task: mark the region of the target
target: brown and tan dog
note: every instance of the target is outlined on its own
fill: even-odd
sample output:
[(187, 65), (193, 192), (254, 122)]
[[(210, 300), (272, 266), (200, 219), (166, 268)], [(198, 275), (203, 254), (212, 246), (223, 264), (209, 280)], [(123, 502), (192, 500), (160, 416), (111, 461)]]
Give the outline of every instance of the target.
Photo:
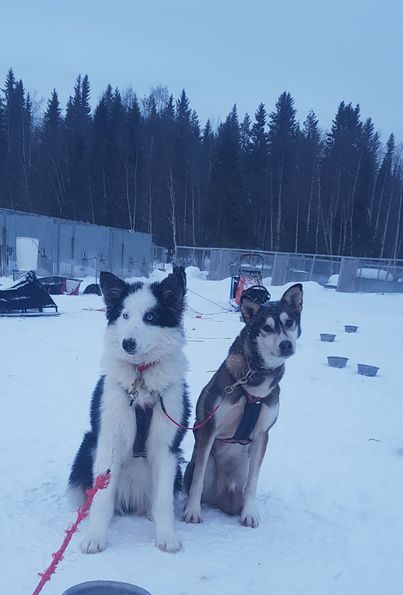
[(200, 425), (219, 404), (216, 413), (195, 432), (195, 443), (191, 460), (186, 469), (184, 480), (188, 498), (184, 513), (184, 521), (192, 523), (201, 523), (201, 501), (216, 507), (231, 515), (240, 514), (240, 524), (251, 527), (258, 527), (259, 518), (255, 503), (258, 478), (268, 441), (268, 431), (275, 423), (278, 415), (280, 390), (279, 383), (284, 373), (284, 361), (295, 353), (296, 341), (301, 333), (300, 317), (302, 309), (303, 293), (302, 284), (295, 284), (287, 290), (278, 302), (257, 303), (253, 298), (253, 290), (245, 292), (240, 306), (245, 326), (230, 348), (228, 356), (208, 384), (202, 391), (196, 406), (196, 425)]

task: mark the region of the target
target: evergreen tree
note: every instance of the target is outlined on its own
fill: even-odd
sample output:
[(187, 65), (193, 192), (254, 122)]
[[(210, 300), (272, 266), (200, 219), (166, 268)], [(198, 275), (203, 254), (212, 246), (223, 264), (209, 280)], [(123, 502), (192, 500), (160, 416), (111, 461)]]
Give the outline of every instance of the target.
[(354, 209), (352, 217), (353, 240), (352, 251), (353, 254), (365, 254), (370, 255), (374, 247), (371, 241), (371, 226), (373, 199), (377, 174), (379, 157), (379, 137), (375, 130), (372, 120), (368, 118), (361, 127), (361, 131), (358, 142), (358, 150), (360, 170), (356, 183)]
[(355, 205), (357, 194), (358, 180), (361, 174), (361, 162), (359, 149), (362, 129), (359, 105), (353, 107), (351, 103), (347, 104), (341, 102), (326, 142), (325, 154), (323, 162), (323, 174), (322, 178), (324, 202), (323, 215), (323, 234), (326, 250), (330, 254), (353, 254), (353, 225)]
[[(296, 111), (294, 107), (294, 101), (289, 92), (282, 92), (276, 104), (276, 109), (269, 115), (269, 130), (268, 134), (270, 158), (273, 213), (270, 218), (270, 249), (280, 250), (293, 250), (293, 241), (295, 233), (295, 216), (295, 198), (292, 194), (292, 185), (297, 156), (297, 137), (299, 129), (296, 119)], [(292, 223), (285, 226), (285, 221)]]
[(250, 155), (252, 147), (252, 125), (251, 120), (249, 114), (246, 113), (243, 120), (240, 125), (240, 149), (245, 158), (248, 158)]
[(125, 173), (124, 168), (124, 145), (126, 118), (126, 112), (119, 90), (115, 89), (111, 102), (110, 123), (110, 148), (111, 160), (109, 165), (110, 169), (110, 179), (111, 195), (113, 198), (113, 206), (111, 214), (111, 225), (118, 227), (125, 228), (130, 227), (130, 222), (129, 215), (125, 199), (126, 193), (124, 178)]
[(393, 161), (395, 153), (395, 139), (393, 133), (389, 137), (387, 142), (386, 149), (377, 178), (375, 191), (376, 205), (373, 222), (374, 228), (374, 240), (379, 240), (382, 233), (382, 229), (384, 222), (385, 205), (391, 192), (392, 186), (392, 173)]
[(169, 122), (173, 122), (175, 118), (175, 108), (173, 95), (171, 94), (169, 97), (168, 101), (162, 113), (163, 118)]
[(176, 116), (177, 120), (182, 126), (187, 127), (190, 123), (191, 114), (191, 110), (189, 106), (189, 100), (184, 89), (183, 89), (179, 98), (176, 103)]
[(47, 104), (47, 108), (44, 115), (43, 122), (43, 131), (45, 136), (48, 133), (53, 133), (60, 130), (62, 122), (61, 114), (61, 110), (59, 102), (58, 95), (55, 89), (54, 89), (50, 98)]
[(89, 100), (90, 87), (87, 75), (82, 78), (79, 74), (74, 87), (74, 95), (70, 97), (67, 104), (65, 122), (65, 141), (68, 164), (67, 204), (68, 216), (75, 219), (93, 222), (94, 216), (91, 199), (92, 193), (89, 176), (90, 166), (90, 142), (92, 121)]
[(112, 104), (113, 91), (111, 85), (108, 85), (95, 109), (93, 119), (93, 130), (91, 146), (91, 192), (94, 199), (97, 222), (106, 225), (113, 215), (113, 200), (110, 194), (110, 171), (111, 149), (111, 140), (110, 127)]
[(374, 239), (376, 243), (378, 254), (381, 258), (385, 256), (385, 251), (388, 241), (387, 233), (389, 229), (394, 195), (397, 188), (397, 180), (399, 176), (399, 160), (395, 160), (396, 154), (395, 138), (392, 132), (389, 137), (387, 142), (386, 149), (379, 172), (376, 186), (377, 208), (376, 218), (374, 224)]
[(201, 135), (200, 158), (198, 169), (199, 195), (198, 207), (196, 215), (197, 226), (196, 231), (196, 245), (208, 245), (210, 241), (210, 235), (207, 231), (206, 225), (212, 225), (207, 214), (209, 208), (208, 191), (210, 187), (213, 168), (213, 160), (215, 144), (215, 137), (210, 120), (207, 121)]
[(63, 119), (61, 115), (61, 110), (57, 93), (54, 89), (48, 101), (42, 124), (41, 133), (39, 139), (35, 171), (39, 171), (42, 175), (34, 176), (35, 193), (37, 194), (37, 211), (42, 213), (61, 217), (65, 216), (65, 211), (67, 203), (66, 189), (67, 175), (67, 163), (63, 140)]
[(319, 246), (320, 215), (322, 211), (322, 206), (320, 200), (320, 163), (323, 149), (322, 144), (318, 121), (314, 112), (311, 110), (304, 121), (299, 146), (299, 160), (298, 193), (299, 207), (297, 211), (298, 219), (296, 226), (295, 246), (297, 252), (303, 245), (305, 251), (312, 252), (318, 252)]
[(243, 186), (240, 150), (240, 130), (236, 106), (235, 105), (225, 121), (219, 128), (214, 149), (212, 175), (209, 190), (209, 201), (205, 225), (209, 227), (208, 240), (212, 246), (245, 247), (250, 246), (251, 235), (246, 225), (246, 206), (243, 195)]
[(29, 190), (29, 175), (32, 125), (31, 106), (29, 98), (26, 102), (24, 88), (21, 80), (17, 81), (11, 68), (8, 72), (5, 84), (5, 119), (7, 152), (6, 165), (6, 184), (8, 191), (8, 199), (5, 204), (15, 210), (28, 210), (32, 207)]
[(175, 249), (178, 244), (199, 245), (246, 246), (252, 248), (394, 257), (403, 256), (403, 187), (400, 149), (392, 134), (383, 150), (371, 118), (361, 122), (360, 107), (341, 101), (325, 143), (315, 114), (310, 111), (300, 130), (291, 94), (283, 92), (269, 116), (263, 104), (258, 107), (253, 122), (247, 113), (240, 125), (235, 107), (215, 132), (209, 120), (203, 129), (184, 89), (176, 101), (166, 87), (157, 86), (140, 102), (130, 89), (123, 99), (118, 89), (106, 88), (91, 117), (88, 76), (78, 76), (63, 117), (56, 90), (50, 96), (42, 121), (34, 120), (35, 108), (22, 83), (10, 68), (0, 95), (0, 206), (151, 232), (156, 243)]
[(268, 247), (268, 228), (272, 213), (272, 200), (270, 183), (269, 160), (269, 147), (268, 136), (266, 131), (267, 117), (267, 113), (264, 104), (262, 103), (258, 106), (255, 116), (255, 120), (251, 129), (251, 143), (249, 175), (249, 181), (248, 185), (250, 189), (251, 203), (251, 211), (254, 215), (251, 222), (258, 247), (263, 249)]
[[(191, 177), (190, 173), (191, 167), (191, 150), (193, 133), (191, 123), (191, 110), (189, 105), (189, 101), (184, 88), (176, 104), (176, 123), (173, 141), (173, 149), (172, 162), (169, 166), (168, 177), (168, 185), (171, 201), (171, 206), (175, 211), (175, 237), (174, 244), (192, 245), (192, 228), (191, 181)], [(171, 221), (173, 217), (173, 213), (171, 213)]]
[(88, 75), (84, 75), (81, 85), (81, 93), (79, 94), (80, 100), (80, 108), (79, 112), (82, 119), (83, 126), (88, 126), (91, 121), (90, 93), (90, 85)]
[(195, 110), (192, 110), (191, 112), (190, 119), (190, 123), (189, 121), (191, 131), (192, 131), (193, 138), (196, 142), (200, 142), (200, 137), (201, 133), (200, 128), (200, 123), (199, 118)]
[(131, 99), (127, 107), (126, 114), (126, 122), (124, 136), (124, 153), (123, 157), (124, 165), (124, 175), (126, 191), (126, 200), (128, 212), (130, 229), (134, 230), (137, 229), (137, 218), (142, 185), (142, 178), (141, 173), (144, 168), (143, 143), (142, 130), (142, 120), (139, 103), (135, 94)]
[(7, 192), (7, 137), (6, 116), (6, 112), (4, 102), (2, 97), (0, 95), (0, 206), (9, 206), (6, 198)]

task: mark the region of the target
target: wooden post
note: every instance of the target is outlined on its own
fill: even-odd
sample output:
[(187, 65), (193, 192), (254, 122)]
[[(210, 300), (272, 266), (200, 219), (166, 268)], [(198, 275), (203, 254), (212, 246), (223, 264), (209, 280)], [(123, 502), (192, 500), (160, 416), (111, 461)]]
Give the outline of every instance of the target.
[(358, 259), (357, 258), (343, 257), (341, 262), (337, 287), (337, 292), (354, 292), (356, 285), (355, 278), (356, 280)]
[(271, 285), (274, 286), (284, 285), (286, 281), (286, 276), (288, 265), (289, 258), (289, 254), (279, 253), (275, 253), (274, 258), (272, 272), (272, 278)]

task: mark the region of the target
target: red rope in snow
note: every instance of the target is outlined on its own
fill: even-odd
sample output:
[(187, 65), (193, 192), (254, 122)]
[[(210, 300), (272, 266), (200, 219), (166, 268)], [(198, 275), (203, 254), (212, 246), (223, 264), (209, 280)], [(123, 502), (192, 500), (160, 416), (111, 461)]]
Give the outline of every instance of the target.
[(56, 567), (63, 558), (63, 555), (69, 544), (80, 523), (88, 514), (89, 509), (97, 492), (107, 487), (110, 480), (110, 471), (109, 469), (104, 473), (99, 475), (96, 479), (92, 488), (88, 489), (86, 492), (86, 500), (82, 507), (79, 508), (77, 512), (77, 517), (74, 523), (65, 531), (66, 535), (60, 548), (56, 552), (51, 555), (53, 559), (49, 567), (42, 573), (37, 574), (42, 578), (32, 595), (38, 595), (42, 590), (46, 582), (50, 580), (52, 574), (56, 571)]

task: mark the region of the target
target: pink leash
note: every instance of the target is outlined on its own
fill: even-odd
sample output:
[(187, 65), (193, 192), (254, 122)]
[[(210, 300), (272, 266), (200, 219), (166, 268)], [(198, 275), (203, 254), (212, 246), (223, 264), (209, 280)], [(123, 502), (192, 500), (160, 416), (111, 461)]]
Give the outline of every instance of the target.
[(207, 416), (202, 422), (197, 423), (193, 426), (188, 427), (179, 423), (173, 418), (169, 415), (167, 411), (163, 402), (162, 397), (160, 397), (160, 401), (161, 407), (163, 412), (170, 421), (176, 426), (181, 429), (186, 430), (197, 430), (203, 427), (213, 416), (219, 407), (221, 405), (216, 405), (214, 408)]
[(109, 469), (104, 473), (99, 475), (96, 479), (92, 488), (88, 489), (86, 492), (86, 500), (82, 507), (79, 508), (77, 512), (77, 517), (72, 526), (65, 531), (66, 535), (60, 548), (54, 553), (52, 555), (53, 560), (47, 569), (42, 573), (38, 573), (41, 579), (38, 585), (32, 595), (38, 595), (42, 590), (46, 582), (50, 580), (52, 574), (56, 571), (56, 567), (63, 558), (63, 555), (69, 544), (80, 523), (88, 514), (88, 512), (95, 496), (98, 491), (104, 489), (108, 486), (110, 479), (110, 471)]

